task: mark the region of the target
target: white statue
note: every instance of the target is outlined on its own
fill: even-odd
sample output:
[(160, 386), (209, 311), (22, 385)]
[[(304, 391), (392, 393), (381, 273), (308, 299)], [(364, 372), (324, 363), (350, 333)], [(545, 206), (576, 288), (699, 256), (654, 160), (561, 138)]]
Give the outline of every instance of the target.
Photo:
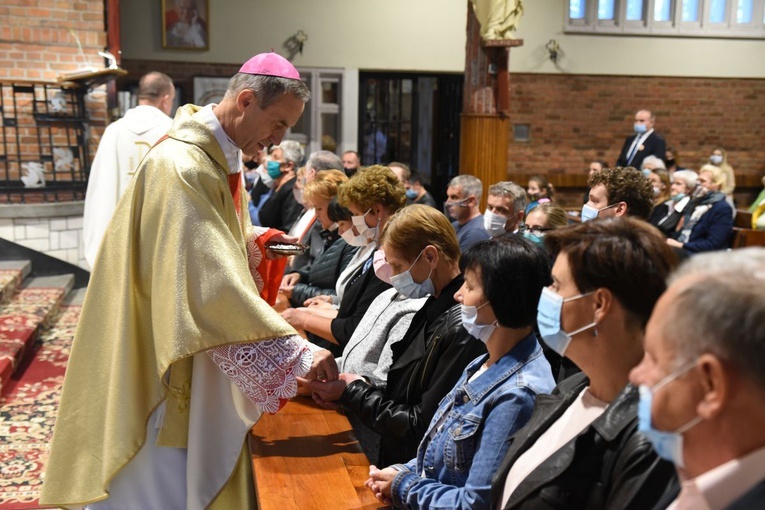
[(20, 165), (26, 170), (27, 174), (20, 177), (25, 187), (30, 188), (39, 188), (45, 186), (44, 167), (42, 163), (36, 162), (31, 162)]
[(524, 11), (522, 0), (470, 0), (473, 6), (476, 17), (481, 27), (480, 34), (483, 40), (514, 39), (512, 34), (517, 28)]

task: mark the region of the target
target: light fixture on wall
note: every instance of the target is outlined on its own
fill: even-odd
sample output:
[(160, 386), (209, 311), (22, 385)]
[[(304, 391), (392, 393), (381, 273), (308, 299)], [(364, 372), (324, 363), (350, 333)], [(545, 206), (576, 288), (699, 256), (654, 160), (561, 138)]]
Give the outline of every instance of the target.
[(545, 47), (548, 51), (550, 60), (555, 64), (556, 64), (559, 57), (562, 53), (560, 46), (555, 39), (550, 39)]
[(284, 46), (287, 49), (288, 53), (287, 59), (291, 61), (295, 56), (298, 52), (302, 55), (303, 48), (305, 43), (308, 39), (307, 34), (302, 30), (298, 30), (298, 32), (290, 37), (285, 41)]

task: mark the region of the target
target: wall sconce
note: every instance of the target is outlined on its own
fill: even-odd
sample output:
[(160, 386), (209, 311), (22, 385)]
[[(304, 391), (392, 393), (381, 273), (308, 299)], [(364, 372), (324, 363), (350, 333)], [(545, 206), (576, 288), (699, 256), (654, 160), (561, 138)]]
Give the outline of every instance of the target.
[(555, 39), (550, 39), (545, 47), (548, 51), (550, 60), (556, 65), (558, 58), (562, 53), (561, 49), (559, 45)]
[(288, 55), (287, 59), (291, 61), (297, 53), (302, 54), (304, 44), (308, 39), (307, 34), (302, 30), (298, 30), (298, 32), (290, 37), (285, 41), (284, 46), (288, 51)]

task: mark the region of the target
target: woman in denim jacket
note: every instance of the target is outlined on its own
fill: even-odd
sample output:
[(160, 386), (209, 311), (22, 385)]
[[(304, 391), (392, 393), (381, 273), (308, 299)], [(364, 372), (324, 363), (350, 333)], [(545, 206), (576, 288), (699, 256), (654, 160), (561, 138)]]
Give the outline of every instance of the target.
[(441, 402), (419, 447), (416, 459), (380, 470), (371, 465), (367, 484), (380, 499), (401, 508), (489, 508), (491, 480), (509, 447), (508, 438), (524, 425), (531, 415), (537, 395), (550, 393), (555, 386), (551, 370), (533, 331), (536, 315), (536, 307), (542, 288), (549, 283), (549, 263), (546, 254), (519, 236), (507, 236), (477, 243), (461, 257), (466, 280), (455, 296), (461, 307), (463, 324), (470, 334), (485, 343), (489, 352), (470, 363), (453, 389)]

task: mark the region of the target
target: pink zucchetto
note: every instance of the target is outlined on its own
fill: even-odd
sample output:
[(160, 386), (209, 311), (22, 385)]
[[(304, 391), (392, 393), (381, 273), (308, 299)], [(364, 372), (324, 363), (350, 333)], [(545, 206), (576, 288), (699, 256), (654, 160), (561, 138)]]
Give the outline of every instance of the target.
[(274, 52), (269, 52), (256, 55), (243, 64), (239, 71), (241, 73), (279, 77), (288, 79), (301, 80), (297, 70), (288, 60)]

